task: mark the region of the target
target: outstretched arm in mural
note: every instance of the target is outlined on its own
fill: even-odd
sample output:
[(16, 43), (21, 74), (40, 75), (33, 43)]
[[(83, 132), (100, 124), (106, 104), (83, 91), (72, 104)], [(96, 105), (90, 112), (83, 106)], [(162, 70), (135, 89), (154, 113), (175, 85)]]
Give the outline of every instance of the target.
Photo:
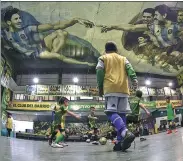
[(60, 21), (54, 24), (42, 24), (38, 25), (38, 31), (41, 32), (52, 30), (57, 30), (61, 29), (62, 30), (72, 26), (78, 23), (82, 25), (83, 25), (88, 28), (88, 27), (91, 28), (94, 26), (94, 23), (88, 20), (83, 19), (79, 18), (75, 18), (71, 20), (68, 20)]
[(103, 26), (101, 25), (102, 28), (101, 29), (102, 34), (103, 32), (107, 32), (113, 30), (118, 30), (125, 31), (136, 32), (147, 31), (148, 29), (148, 28), (147, 24), (139, 24), (135, 25), (129, 24), (123, 24), (119, 25), (107, 26), (103, 25)]

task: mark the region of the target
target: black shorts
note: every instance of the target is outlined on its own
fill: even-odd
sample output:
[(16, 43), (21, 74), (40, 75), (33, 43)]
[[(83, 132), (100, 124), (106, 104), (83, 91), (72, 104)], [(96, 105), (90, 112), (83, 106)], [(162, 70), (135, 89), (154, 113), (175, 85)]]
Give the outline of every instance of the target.
[(128, 115), (126, 119), (127, 124), (131, 123), (136, 124), (140, 123), (139, 116)]

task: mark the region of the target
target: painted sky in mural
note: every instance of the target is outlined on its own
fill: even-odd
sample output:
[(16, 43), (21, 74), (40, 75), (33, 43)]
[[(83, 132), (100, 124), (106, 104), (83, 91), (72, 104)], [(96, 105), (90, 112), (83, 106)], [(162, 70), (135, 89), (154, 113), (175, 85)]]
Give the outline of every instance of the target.
[[(104, 44), (109, 40), (115, 41), (118, 45), (120, 53), (128, 58), (133, 65), (136, 71), (154, 73), (168, 75), (176, 75), (182, 70), (183, 58), (183, 44), (182, 40), (183, 36), (183, 2), (168, 2), (163, 4), (160, 2), (77, 2), (17, 2), (3, 2), (1, 14), (3, 20), (1, 25), (2, 31), (3, 43), (6, 49), (13, 48), (16, 53), (10, 51), (7, 56), (22, 63), (29, 59), (33, 65), (36, 60), (57, 60), (65, 64), (65, 67), (82, 65), (94, 68), (98, 57), (104, 53)], [(50, 66), (55, 61), (50, 61)]]

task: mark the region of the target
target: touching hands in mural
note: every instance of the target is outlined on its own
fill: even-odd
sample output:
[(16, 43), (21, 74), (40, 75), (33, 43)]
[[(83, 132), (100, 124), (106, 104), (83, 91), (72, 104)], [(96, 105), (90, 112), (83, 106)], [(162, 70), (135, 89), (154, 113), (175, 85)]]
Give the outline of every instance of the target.
[(94, 23), (88, 20), (83, 19), (79, 18), (76, 18), (76, 20), (77, 20), (79, 24), (83, 25), (87, 28), (90, 28), (94, 27)]
[(112, 26), (106, 26), (102, 25), (101, 28), (101, 32), (104, 33), (105, 33), (114, 29)]

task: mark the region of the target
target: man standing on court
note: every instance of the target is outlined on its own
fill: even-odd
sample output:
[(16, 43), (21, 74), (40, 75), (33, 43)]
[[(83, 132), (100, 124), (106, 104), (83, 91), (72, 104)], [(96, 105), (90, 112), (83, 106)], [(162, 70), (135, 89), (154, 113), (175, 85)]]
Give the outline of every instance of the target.
[(126, 113), (131, 113), (131, 112), (128, 100), (129, 95), (128, 76), (129, 76), (132, 82), (133, 88), (137, 88), (138, 83), (136, 74), (132, 66), (126, 58), (126, 57), (119, 55), (118, 52), (117, 45), (113, 42), (110, 41), (106, 43), (105, 48), (105, 54), (100, 57), (96, 68), (97, 72), (97, 81), (99, 90), (99, 94), (101, 97), (104, 93), (105, 101), (105, 112), (108, 117), (109, 120), (111, 121), (115, 128), (117, 132), (117, 141), (113, 149), (115, 151), (124, 151), (130, 147), (132, 142), (134, 141), (135, 137), (126, 127)]

